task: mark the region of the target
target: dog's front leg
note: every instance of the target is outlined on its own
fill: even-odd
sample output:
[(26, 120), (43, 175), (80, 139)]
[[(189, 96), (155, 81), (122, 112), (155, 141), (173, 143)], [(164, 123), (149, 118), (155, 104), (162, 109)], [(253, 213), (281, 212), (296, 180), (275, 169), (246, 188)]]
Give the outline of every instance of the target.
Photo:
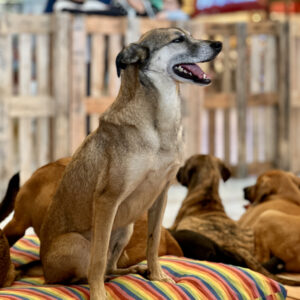
[(95, 300), (102, 300), (106, 299), (106, 295), (104, 283), (104, 278), (106, 270), (107, 262), (107, 258), (110, 238), (115, 217), (118, 207), (116, 199), (112, 199), (102, 194), (99, 198), (95, 197), (93, 205), (93, 213), (91, 247), (91, 255), (89, 268), (88, 273), (88, 282), (90, 286), (90, 299)]
[(151, 207), (148, 212), (148, 233), (147, 256), (147, 262), (148, 266), (149, 278), (151, 280), (165, 281), (167, 282), (174, 283), (173, 279), (166, 275), (163, 271), (159, 263), (158, 256), (158, 251), (160, 242), (161, 234), (161, 226), (165, 208), (167, 200), (167, 192), (170, 184), (167, 184), (162, 192)]

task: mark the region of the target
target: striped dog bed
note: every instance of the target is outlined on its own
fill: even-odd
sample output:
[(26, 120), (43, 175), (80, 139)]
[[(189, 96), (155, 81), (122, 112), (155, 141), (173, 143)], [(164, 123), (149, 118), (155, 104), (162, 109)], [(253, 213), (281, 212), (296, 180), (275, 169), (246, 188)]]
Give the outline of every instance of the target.
[[(188, 259), (169, 256), (164, 256), (160, 258), (160, 262), (165, 272), (175, 280), (176, 284), (165, 283), (147, 280), (139, 275), (130, 275), (117, 277), (106, 283), (106, 288), (110, 299), (122, 299), (126, 300), (133, 299), (158, 299), (156, 300), (166, 299), (175, 300), (184, 299), (188, 300), (193, 299), (197, 300), (202, 299), (217, 299), (224, 300), (243, 299), (247, 300), (254, 299), (286, 299), (286, 291), (283, 286), (272, 280), (258, 273), (246, 269), (223, 264)], [(87, 285), (72, 285), (68, 286), (58, 285), (46, 285), (42, 277), (31, 277), (16, 281), (11, 287), (0, 289), (0, 299), (89, 299), (89, 289)], [(39, 239), (35, 236), (26, 236), (15, 245), (11, 250), (12, 258), (13, 262), (17, 265), (23, 264), (39, 258)]]

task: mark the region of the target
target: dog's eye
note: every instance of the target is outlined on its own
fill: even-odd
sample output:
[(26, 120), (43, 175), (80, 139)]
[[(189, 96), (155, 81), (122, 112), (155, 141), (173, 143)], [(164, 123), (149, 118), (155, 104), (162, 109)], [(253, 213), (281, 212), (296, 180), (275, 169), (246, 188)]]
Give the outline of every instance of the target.
[(180, 43), (184, 41), (185, 40), (184, 36), (181, 36), (177, 38), (172, 41), (172, 43)]

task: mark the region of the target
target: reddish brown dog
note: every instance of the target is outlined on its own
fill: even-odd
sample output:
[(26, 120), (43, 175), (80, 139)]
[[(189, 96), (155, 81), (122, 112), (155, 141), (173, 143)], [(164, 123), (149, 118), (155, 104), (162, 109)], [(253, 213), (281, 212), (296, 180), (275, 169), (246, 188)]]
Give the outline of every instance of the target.
[(231, 173), (227, 166), (219, 159), (211, 155), (194, 155), (189, 158), (179, 170), (177, 177), (180, 182), (188, 188), (188, 193), (180, 208), (171, 230), (190, 230), (201, 234), (209, 238), (224, 249), (242, 258), (248, 267), (280, 282), (289, 285), (299, 285), (300, 282), (281, 278), (268, 272), (254, 256), (254, 244), (253, 231), (249, 228), (242, 228), (234, 221), (227, 216), (218, 192), (219, 186), (219, 182), (221, 178), (225, 181), (230, 177)]
[(278, 170), (272, 170), (265, 173), (258, 177), (256, 184), (244, 189), (245, 196), (252, 204), (241, 218), (238, 223), (243, 228), (249, 227), (253, 229), (255, 234), (255, 254), (259, 261), (264, 262), (270, 259), (271, 256), (276, 256), (285, 262), (285, 270), (292, 272), (300, 272), (300, 182), (300, 178), (289, 172)]
[[(27, 228), (32, 227), (38, 236), (40, 235), (40, 229), (48, 208), (65, 169), (71, 158), (67, 157), (46, 165), (36, 170), (31, 177), (21, 188), (16, 198), (15, 202), (13, 219), (4, 227), (4, 232), (11, 246), (25, 234)], [(145, 215), (135, 223), (134, 231), (130, 241), (119, 260), (118, 266), (123, 268), (131, 266), (145, 259), (146, 257), (147, 233), (147, 217)], [(159, 250), (159, 255), (168, 255), (182, 256), (183, 254), (181, 249), (176, 241), (166, 229), (162, 228), (160, 245)]]
[[(0, 287), (5, 287), (11, 285), (15, 278), (16, 274), (14, 266), (11, 261), (10, 256), (10, 247), (5, 235), (0, 228)], [(19, 174), (17, 174), (12, 177), (10, 181), (5, 195), (0, 205), (0, 222), (7, 217), (12, 210), (12, 207), (10, 199), (14, 199), (19, 189)]]

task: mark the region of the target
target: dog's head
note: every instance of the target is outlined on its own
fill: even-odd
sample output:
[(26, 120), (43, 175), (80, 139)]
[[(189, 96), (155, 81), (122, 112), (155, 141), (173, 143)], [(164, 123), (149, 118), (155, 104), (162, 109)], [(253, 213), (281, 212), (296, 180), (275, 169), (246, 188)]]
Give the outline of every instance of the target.
[[(293, 174), (293, 173), (280, 170), (272, 170), (266, 172), (259, 176), (255, 184), (251, 186), (244, 188), (244, 198), (255, 204), (261, 203), (267, 200), (269, 196), (276, 195), (280, 195), (284, 196), (295, 192), (298, 193), (300, 186), (300, 178)], [(300, 204), (300, 197), (299, 202)]]
[(210, 178), (216, 178), (219, 180), (220, 177), (225, 181), (230, 178), (231, 174), (230, 169), (226, 166), (224, 162), (218, 158), (211, 155), (194, 155), (189, 158), (186, 162), (184, 166), (180, 168), (177, 174), (177, 180), (183, 185), (187, 187), (194, 186)]
[(121, 51), (116, 58), (116, 66), (119, 77), (122, 69), (126, 69), (127, 65), (135, 65), (145, 74), (152, 72), (165, 76), (171, 77), (175, 81), (183, 83), (193, 83), (201, 85), (205, 85), (210, 84), (211, 80), (196, 63), (200, 63), (209, 61), (215, 58), (222, 48), (222, 43), (217, 41), (198, 40), (193, 38), (189, 33), (181, 29), (175, 28), (161, 28), (152, 30), (144, 34), (137, 43), (132, 43)]

